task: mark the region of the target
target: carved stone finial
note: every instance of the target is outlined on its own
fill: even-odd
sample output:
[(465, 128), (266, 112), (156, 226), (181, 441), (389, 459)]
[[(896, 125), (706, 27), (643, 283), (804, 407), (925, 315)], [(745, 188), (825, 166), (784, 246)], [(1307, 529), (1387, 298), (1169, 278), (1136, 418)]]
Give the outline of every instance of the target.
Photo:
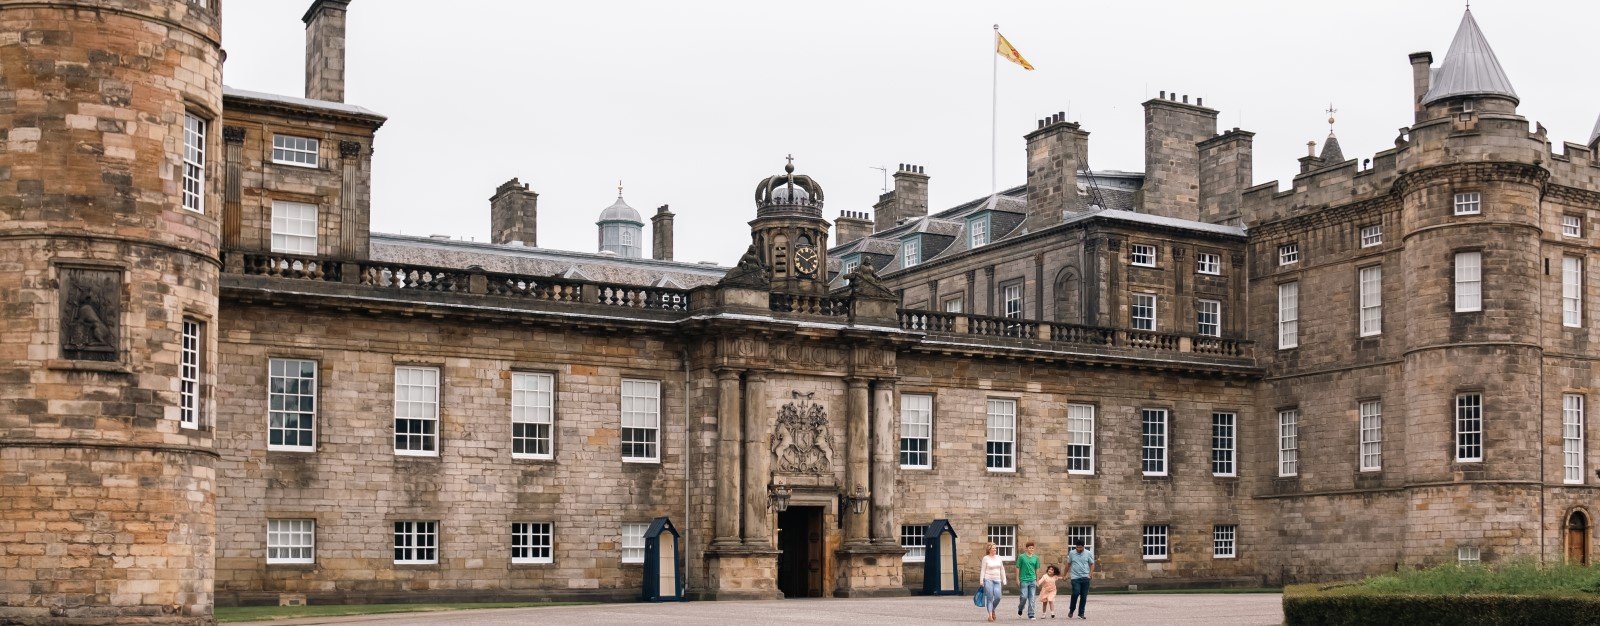
[(736, 266), (731, 270), (717, 283), (719, 287), (732, 287), (756, 289), (770, 289), (771, 284), (766, 269), (761, 263), (757, 254), (756, 246), (752, 244), (743, 255)]

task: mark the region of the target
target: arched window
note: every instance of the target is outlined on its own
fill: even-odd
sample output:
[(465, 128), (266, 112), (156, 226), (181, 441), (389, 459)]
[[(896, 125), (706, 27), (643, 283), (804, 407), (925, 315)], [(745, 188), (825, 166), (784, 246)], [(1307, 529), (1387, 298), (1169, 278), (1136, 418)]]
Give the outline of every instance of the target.
[(1058, 274), (1055, 284), (1055, 299), (1054, 304), (1056, 321), (1064, 323), (1079, 324), (1083, 323), (1083, 311), (1081, 281), (1078, 271), (1075, 267), (1069, 266), (1062, 269)]

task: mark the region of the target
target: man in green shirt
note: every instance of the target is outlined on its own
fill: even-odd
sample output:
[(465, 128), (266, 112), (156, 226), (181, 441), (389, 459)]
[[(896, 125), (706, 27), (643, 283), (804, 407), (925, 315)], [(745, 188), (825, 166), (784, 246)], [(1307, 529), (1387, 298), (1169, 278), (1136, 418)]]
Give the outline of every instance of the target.
[(1037, 573), (1039, 566), (1039, 559), (1035, 552), (1035, 545), (1032, 541), (1025, 543), (1025, 553), (1016, 557), (1016, 562), (1019, 584), (1019, 598), (1018, 615), (1022, 616), (1024, 605), (1027, 610), (1027, 617), (1031, 620), (1035, 619), (1035, 602), (1038, 594), (1037, 581)]

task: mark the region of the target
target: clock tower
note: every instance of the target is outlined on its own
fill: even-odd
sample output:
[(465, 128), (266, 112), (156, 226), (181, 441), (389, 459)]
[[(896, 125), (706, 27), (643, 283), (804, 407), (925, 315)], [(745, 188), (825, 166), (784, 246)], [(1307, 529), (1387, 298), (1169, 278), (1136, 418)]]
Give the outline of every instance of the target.
[(807, 176), (794, 174), (793, 157), (788, 157), (784, 174), (772, 176), (760, 182), (755, 192), (757, 218), (751, 222), (753, 246), (774, 292), (800, 294), (823, 294), (827, 292), (827, 252), (828, 222), (822, 218), (823, 192), (819, 184)]

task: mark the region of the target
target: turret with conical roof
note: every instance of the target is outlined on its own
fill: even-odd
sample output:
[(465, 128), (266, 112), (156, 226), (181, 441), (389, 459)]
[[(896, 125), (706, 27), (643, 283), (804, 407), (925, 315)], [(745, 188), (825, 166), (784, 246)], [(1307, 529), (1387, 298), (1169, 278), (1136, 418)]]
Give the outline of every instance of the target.
[(1500, 97), (1508, 99), (1515, 105), (1520, 101), (1508, 78), (1469, 9), (1464, 14), (1444, 61), (1432, 74), (1430, 87), (1423, 99), (1423, 104), (1428, 105), (1447, 99), (1467, 96), (1486, 97)]
[(610, 252), (624, 258), (640, 258), (642, 254), (642, 231), (644, 224), (638, 211), (627, 204), (623, 198), (621, 181), (618, 183), (618, 197), (614, 203), (602, 211), (597, 221), (599, 240), (599, 252)]

